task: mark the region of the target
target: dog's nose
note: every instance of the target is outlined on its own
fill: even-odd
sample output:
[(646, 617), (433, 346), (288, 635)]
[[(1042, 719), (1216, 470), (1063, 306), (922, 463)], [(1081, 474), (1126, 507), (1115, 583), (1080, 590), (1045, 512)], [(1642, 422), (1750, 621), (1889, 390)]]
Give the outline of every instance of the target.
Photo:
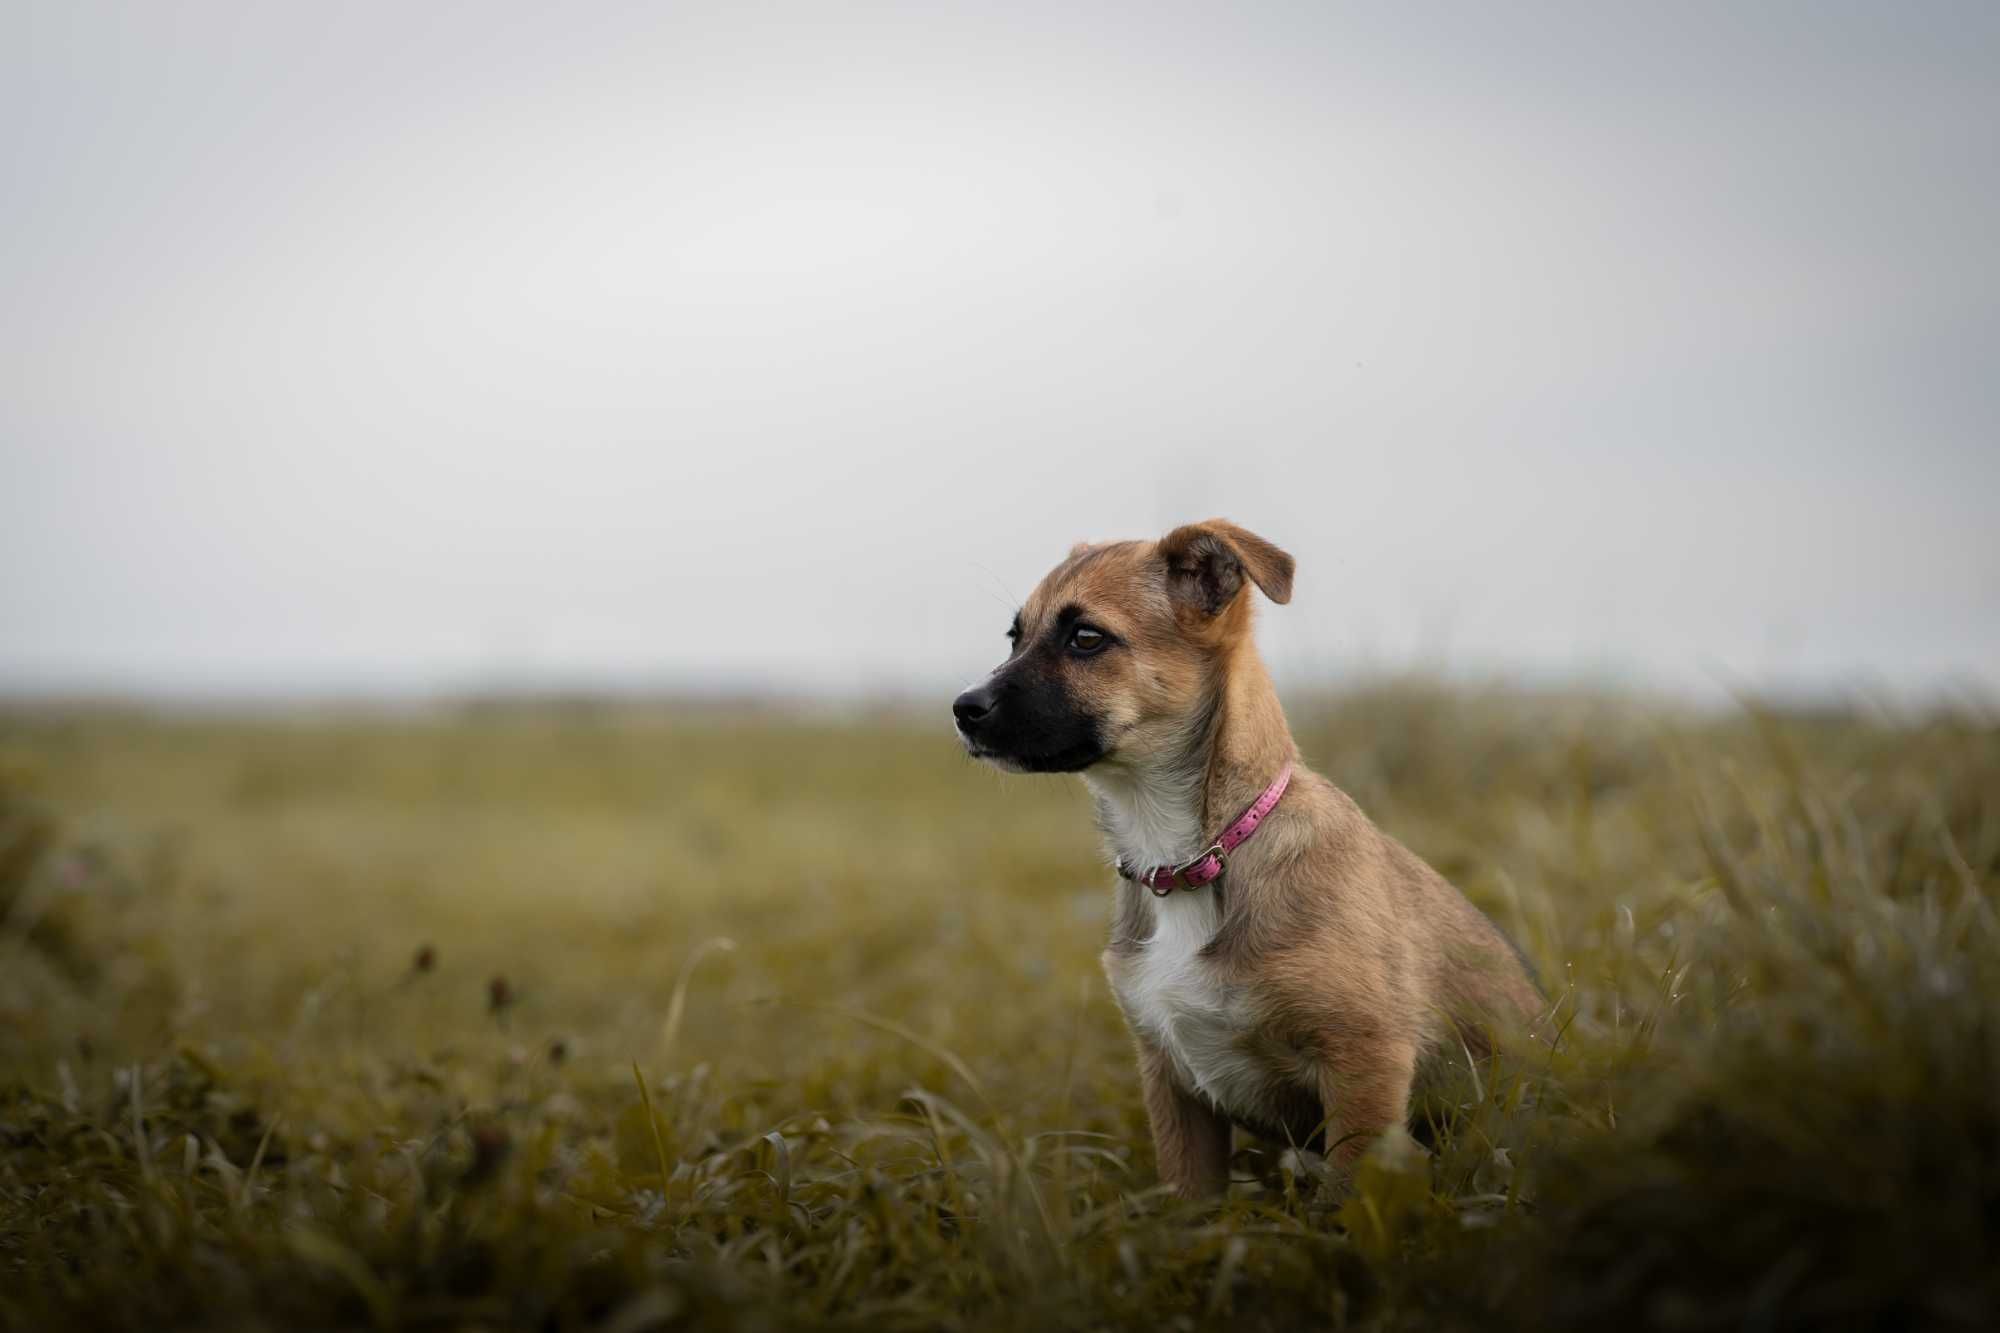
[(976, 727), (991, 715), (996, 701), (990, 686), (983, 686), (969, 689), (957, 697), (952, 706), (953, 715), (960, 727), (968, 730)]

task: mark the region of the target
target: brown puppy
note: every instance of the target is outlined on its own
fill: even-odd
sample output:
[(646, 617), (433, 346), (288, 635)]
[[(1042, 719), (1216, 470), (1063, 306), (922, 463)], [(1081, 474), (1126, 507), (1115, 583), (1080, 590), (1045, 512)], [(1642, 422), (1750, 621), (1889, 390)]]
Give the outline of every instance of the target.
[[(1213, 1194), (1227, 1183), (1232, 1121), (1276, 1141), (1322, 1142), (1344, 1163), (1406, 1115), (1416, 1066), (1431, 1051), (1484, 1050), (1486, 1033), (1536, 1014), (1542, 1002), (1519, 957), (1496, 928), (1429, 866), (1373, 825), (1345, 793), (1303, 766), (1252, 635), (1251, 583), (1277, 604), (1290, 600), (1294, 561), (1282, 550), (1231, 523), (1217, 520), (1178, 528), (1159, 541), (1079, 546), (1043, 580), (1015, 619), (1010, 656), (985, 682), (954, 701), (958, 730), (970, 754), (1020, 772), (1080, 772), (1096, 798), (1099, 824), (1124, 874), (1104, 967), (1135, 1039), (1161, 1174), (1186, 1195)], [(1155, 891), (1129, 877), (1135, 868), (1182, 865), (1209, 846), (1291, 765), (1293, 778), (1276, 805), (1210, 884)]]

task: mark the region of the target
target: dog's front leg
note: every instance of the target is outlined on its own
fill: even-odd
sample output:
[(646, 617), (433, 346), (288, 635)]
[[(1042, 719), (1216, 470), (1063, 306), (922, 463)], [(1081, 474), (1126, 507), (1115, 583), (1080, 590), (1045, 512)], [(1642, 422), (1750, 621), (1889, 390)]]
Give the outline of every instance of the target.
[(1318, 1081), (1323, 1111), (1327, 1117), (1326, 1142), (1335, 1161), (1343, 1166), (1352, 1165), (1382, 1131), (1405, 1122), (1415, 1070), (1416, 1050), (1410, 1043), (1386, 1039), (1365, 1044), (1344, 1043), (1320, 1064)]
[(1153, 1134), (1160, 1177), (1186, 1198), (1203, 1198), (1221, 1194), (1227, 1186), (1231, 1141), (1231, 1122), (1203, 1098), (1183, 1087), (1166, 1053), (1144, 1041), (1140, 1042), (1140, 1064), (1144, 1098)]

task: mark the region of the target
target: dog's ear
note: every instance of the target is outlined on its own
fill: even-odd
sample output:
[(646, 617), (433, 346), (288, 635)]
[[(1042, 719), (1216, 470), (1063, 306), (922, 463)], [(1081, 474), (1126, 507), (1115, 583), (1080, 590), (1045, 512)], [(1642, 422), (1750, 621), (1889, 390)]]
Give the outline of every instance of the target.
[(1289, 554), (1253, 533), (1219, 518), (1174, 529), (1160, 543), (1159, 550), (1166, 563), (1169, 595), (1176, 604), (1191, 607), (1211, 616), (1220, 613), (1240, 591), (1245, 575), (1275, 603), (1284, 604), (1290, 600), (1295, 563)]

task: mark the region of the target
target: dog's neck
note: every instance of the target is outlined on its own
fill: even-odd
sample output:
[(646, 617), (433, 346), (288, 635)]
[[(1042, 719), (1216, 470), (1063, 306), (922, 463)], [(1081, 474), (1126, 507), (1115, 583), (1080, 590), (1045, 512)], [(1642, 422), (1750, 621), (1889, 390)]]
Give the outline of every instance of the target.
[(1126, 866), (1139, 869), (1176, 864), (1197, 854), (1220, 829), (1252, 803), (1285, 765), (1296, 760), (1296, 750), (1270, 678), (1252, 643), (1246, 639), (1219, 666), (1206, 706), (1190, 715), (1183, 740), (1141, 760), (1101, 762), (1083, 775), (1097, 802), (1099, 824), (1116, 858)]

